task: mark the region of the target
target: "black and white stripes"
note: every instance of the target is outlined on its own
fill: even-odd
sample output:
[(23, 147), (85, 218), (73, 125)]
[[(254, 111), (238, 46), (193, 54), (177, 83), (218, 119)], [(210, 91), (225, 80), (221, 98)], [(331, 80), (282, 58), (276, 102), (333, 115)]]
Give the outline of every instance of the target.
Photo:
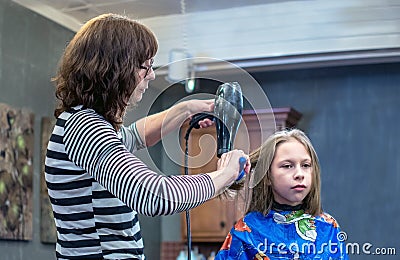
[(144, 259), (143, 250), (143, 245), (137, 213), (152, 216), (173, 214), (195, 207), (214, 196), (214, 188), (211, 178), (205, 174), (189, 176), (168, 176), (160, 175), (152, 171), (132, 153), (144, 145), (137, 132), (135, 124), (122, 129), (117, 134), (110, 124), (92, 110), (77, 107), (61, 114), (57, 122), (49, 142), (45, 165), (45, 174), (49, 195), (53, 208), (58, 237), (56, 249), (57, 258), (62, 259)]

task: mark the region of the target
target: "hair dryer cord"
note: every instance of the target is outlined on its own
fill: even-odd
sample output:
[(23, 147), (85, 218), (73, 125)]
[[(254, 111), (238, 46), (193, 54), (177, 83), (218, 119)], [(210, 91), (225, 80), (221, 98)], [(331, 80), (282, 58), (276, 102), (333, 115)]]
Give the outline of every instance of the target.
[[(187, 246), (188, 256), (188, 260), (191, 260), (191, 239), (190, 220), (190, 211), (188, 210), (186, 210), (186, 214), (187, 238)], [(185, 141), (186, 149), (185, 147), (184, 174), (187, 175), (188, 175), (188, 140), (189, 134), (192, 128), (189, 127), (185, 136), (186, 143)]]

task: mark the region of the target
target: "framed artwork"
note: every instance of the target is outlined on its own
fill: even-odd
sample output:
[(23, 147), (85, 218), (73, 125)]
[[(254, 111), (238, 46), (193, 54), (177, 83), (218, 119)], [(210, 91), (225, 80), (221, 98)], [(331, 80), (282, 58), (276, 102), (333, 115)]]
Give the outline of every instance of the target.
[(33, 151), (34, 137), (33, 133), (34, 117), (33, 113), (22, 109), (17, 109), (0, 102), (0, 239), (19, 240), (32, 240), (32, 210), (33, 206), (32, 195), (33, 155)]
[(45, 171), (45, 160), (47, 147), (49, 139), (55, 124), (55, 120), (45, 117), (41, 121), (41, 191), (40, 195), (41, 207), (41, 219), (40, 223), (41, 235), (41, 243), (56, 243), (56, 228), (54, 220), (53, 213), (50, 201), (47, 190), (44, 171)]

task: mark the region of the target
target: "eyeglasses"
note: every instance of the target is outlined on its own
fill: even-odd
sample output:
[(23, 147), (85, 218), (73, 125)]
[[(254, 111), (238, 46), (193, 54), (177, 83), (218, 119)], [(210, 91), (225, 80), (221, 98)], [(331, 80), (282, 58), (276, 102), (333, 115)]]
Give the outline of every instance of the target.
[(153, 66), (154, 60), (155, 59), (151, 59), (150, 61), (150, 65), (147, 67), (142, 65), (138, 68), (146, 70), (146, 72), (144, 78), (146, 78)]

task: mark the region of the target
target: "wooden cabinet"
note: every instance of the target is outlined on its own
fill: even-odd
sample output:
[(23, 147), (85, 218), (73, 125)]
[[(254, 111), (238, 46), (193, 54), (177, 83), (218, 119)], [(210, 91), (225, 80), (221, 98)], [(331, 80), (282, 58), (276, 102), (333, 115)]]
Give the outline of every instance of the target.
[[(243, 202), (237, 199), (230, 201), (215, 198), (190, 211), (191, 231), (192, 242), (222, 242), (236, 220), (242, 216), (242, 209)], [(261, 142), (276, 130), (287, 128), (294, 127), (301, 118), (301, 114), (292, 108), (277, 108), (270, 110), (256, 110), (258, 111), (247, 110), (243, 111), (243, 120), (238, 130), (234, 144), (235, 148), (243, 150), (248, 153), (261, 145)], [(210, 127), (205, 129), (193, 129), (189, 137), (188, 146), (189, 155), (188, 160), (189, 170), (189, 174), (194, 174), (216, 170), (217, 159), (216, 152), (216, 132), (214, 127)], [(186, 241), (186, 223), (185, 214), (181, 214), (182, 222), (182, 238)], [(184, 150), (185, 147), (185, 141), (184, 137), (188, 126), (184, 125), (181, 130), (181, 143)]]

